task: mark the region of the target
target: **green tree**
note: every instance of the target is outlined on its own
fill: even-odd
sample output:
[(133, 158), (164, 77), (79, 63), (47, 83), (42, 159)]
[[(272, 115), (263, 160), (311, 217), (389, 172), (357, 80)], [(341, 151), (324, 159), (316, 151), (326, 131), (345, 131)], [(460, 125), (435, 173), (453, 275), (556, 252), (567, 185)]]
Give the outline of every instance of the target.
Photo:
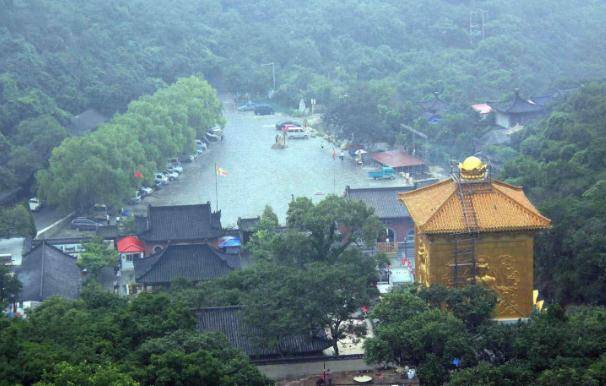
[(139, 378), (144, 385), (190, 385), (199, 384), (236, 386), (241, 385), (269, 385), (274, 384), (262, 375), (247, 359), (244, 354), (230, 347), (225, 337), (218, 334), (202, 334), (185, 331), (175, 331), (174, 333), (158, 338), (148, 340), (138, 349), (135, 355), (141, 367)]
[(43, 375), (41, 381), (34, 384), (38, 386), (61, 386), (65, 385), (74, 386), (78, 385), (89, 386), (135, 386), (140, 384), (127, 375), (121, 372), (116, 366), (112, 365), (72, 364), (65, 362), (61, 362), (55, 365), (53, 369)]
[(21, 284), (18, 280), (16, 276), (12, 274), (9, 268), (6, 265), (2, 264), (0, 266), (0, 309), (4, 309), (12, 302), (16, 301), (18, 295), (21, 289)]
[(310, 199), (300, 197), (291, 202), (287, 214), (287, 224), (290, 229), (305, 234), (313, 250), (313, 260), (335, 262), (343, 252), (353, 243), (364, 243), (371, 245), (375, 242), (381, 226), (377, 217), (373, 215), (373, 210), (360, 201), (350, 200), (332, 195), (317, 204), (313, 204)]
[(0, 208), (0, 238), (21, 237), (32, 237), (36, 235), (36, 230), (33, 218), (28, 209), (23, 205), (17, 205), (13, 207)]
[(109, 247), (102, 239), (98, 238), (83, 245), (85, 251), (80, 256), (78, 260), (78, 265), (82, 268), (87, 270), (91, 275), (96, 276), (103, 267), (110, 267), (116, 264), (118, 259), (118, 254), (116, 250)]

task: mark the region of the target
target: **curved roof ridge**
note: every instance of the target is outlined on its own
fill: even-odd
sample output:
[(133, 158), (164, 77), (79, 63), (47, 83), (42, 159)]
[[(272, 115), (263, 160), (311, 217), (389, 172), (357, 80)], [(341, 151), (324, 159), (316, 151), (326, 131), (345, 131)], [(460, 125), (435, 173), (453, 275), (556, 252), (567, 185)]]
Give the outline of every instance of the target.
[[(406, 207), (410, 215), (420, 228), (427, 224), (450, 198), (456, 189), (452, 187), (453, 182), (452, 176), (448, 178), (443, 180), (411, 191), (398, 193), (398, 198)], [(419, 218), (420, 213), (416, 210), (412, 210), (406, 202), (405, 197), (416, 197), (428, 191), (438, 190), (446, 185), (447, 189), (452, 189), (453, 191), (445, 195), (441, 202), (434, 204), (430, 214), (426, 214), (426, 220), (421, 222)]]
[(500, 180), (492, 180), (491, 182), (494, 184), (500, 185), (511, 188), (516, 190), (523, 191), (523, 186), (513, 185)]
[[(169, 245), (157, 252), (149, 256), (136, 260), (140, 264), (135, 264), (135, 275), (136, 279), (139, 279), (146, 275), (158, 262), (166, 251), (171, 245)], [(144, 272), (137, 275), (136, 269), (137, 265), (141, 267), (141, 263), (149, 263), (143, 267)]]
[(528, 200), (528, 204), (533, 208), (528, 207), (519, 201), (509, 195), (502, 190), (498, 188), (494, 190), (509, 200), (518, 206), (524, 211), (528, 213), (533, 216), (537, 217), (543, 220), (549, 224), (551, 224), (551, 220), (541, 214)]

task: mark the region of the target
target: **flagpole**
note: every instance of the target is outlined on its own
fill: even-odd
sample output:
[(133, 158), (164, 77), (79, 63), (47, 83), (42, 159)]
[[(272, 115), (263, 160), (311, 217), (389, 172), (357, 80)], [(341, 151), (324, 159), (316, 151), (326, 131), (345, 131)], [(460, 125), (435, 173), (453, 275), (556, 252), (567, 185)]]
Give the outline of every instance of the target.
[(217, 166), (216, 161), (214, 167), (216, 168), (214, 169), (215, 173), (215, 185), (216, 203), (216, 207), (215, 211), (218, 211), (218, 177)]

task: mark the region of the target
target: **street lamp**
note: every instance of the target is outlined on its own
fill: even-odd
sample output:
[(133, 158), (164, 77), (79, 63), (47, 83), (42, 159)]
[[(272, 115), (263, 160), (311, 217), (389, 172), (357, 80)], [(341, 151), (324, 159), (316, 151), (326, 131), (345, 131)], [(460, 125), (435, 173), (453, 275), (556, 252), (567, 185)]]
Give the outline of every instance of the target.
[(272, 66), (272, 71), (273, 87), (272, 91), (275, 92), (276, 85), (275, 70), (275, 66), (274, 62), (269, 63), (263, 64), (261, 65), (263, 66)]

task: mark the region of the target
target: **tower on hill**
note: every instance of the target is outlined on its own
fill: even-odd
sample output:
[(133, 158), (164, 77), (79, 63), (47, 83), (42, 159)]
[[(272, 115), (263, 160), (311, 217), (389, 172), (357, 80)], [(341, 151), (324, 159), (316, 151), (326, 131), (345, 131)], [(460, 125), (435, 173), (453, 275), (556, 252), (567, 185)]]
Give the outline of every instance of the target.
[(487, 165), (475, 157), (469, 157), (458, 165), (458, 171), (448, 179), (416, 190), (399, 194), (399, 199), (407, 208), (415, 224), (416, 236), (416, 256), (415, 281), (424, 285), (439, 284), (454, 287), (477, 284), (493, 289), (499, 298), (495, 315), (496, 319), (513, 319), (530, 316), (533, 305), (533, 251), (534, 237), (537, 232), (550, 227), (550, 220), (540, 214), (525, 195), (522, 189), (490, 178)]

